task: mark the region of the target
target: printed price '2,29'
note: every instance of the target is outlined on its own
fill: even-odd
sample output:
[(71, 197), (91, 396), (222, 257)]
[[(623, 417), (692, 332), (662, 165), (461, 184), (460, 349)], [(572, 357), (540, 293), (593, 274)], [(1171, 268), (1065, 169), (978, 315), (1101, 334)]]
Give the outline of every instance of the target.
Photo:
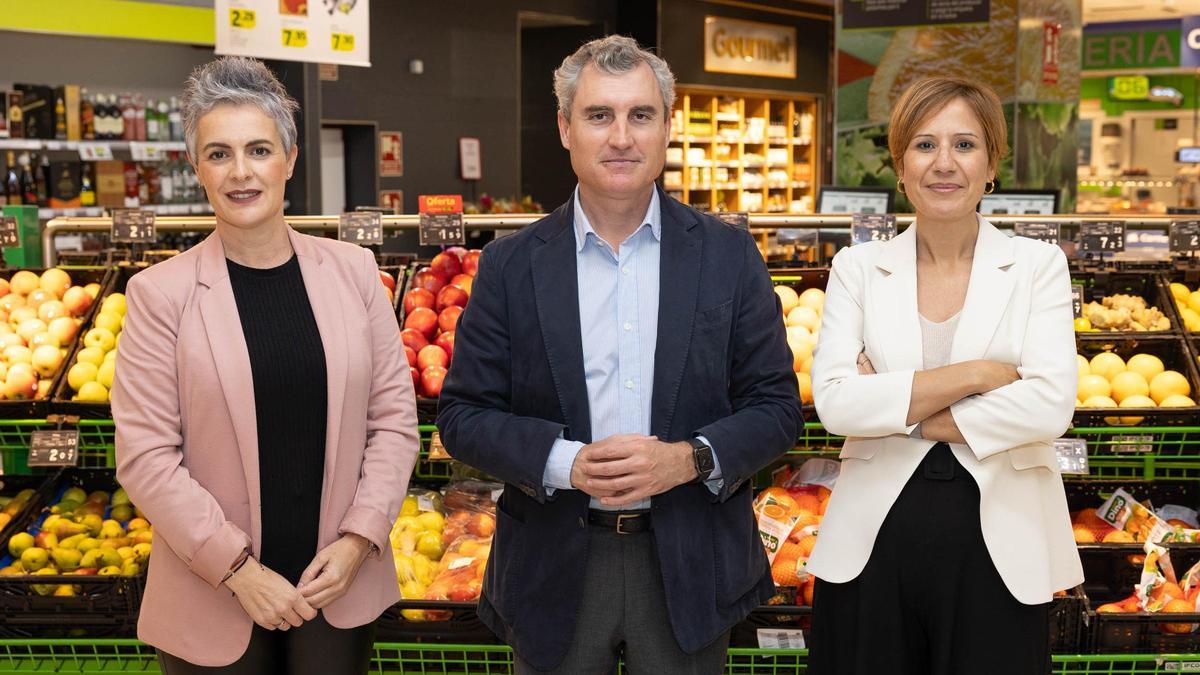
[(232, 28), (247, 29), (253, 29), (256, 24), (256, 14), (254, 10), (232, 8), (230, 11), (230, 24)]

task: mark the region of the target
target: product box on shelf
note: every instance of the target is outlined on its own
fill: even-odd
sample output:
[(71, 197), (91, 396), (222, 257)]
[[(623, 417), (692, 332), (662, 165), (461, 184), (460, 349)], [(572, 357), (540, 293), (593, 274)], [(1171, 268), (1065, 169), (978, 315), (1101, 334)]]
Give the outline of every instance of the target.
[(55, 135), (55, 122), (54, 111), (55, 105), (54, 90), (47, 86), (32, 84), (17, 83), (13, 86), (21, 95), (21, 107), (23, 115), (24, 130), (23, 137), (33, 139), (53, 139)]
[(129, 278), (145, 267), (138, 265), (120, 265), (113, 268), (108, 281), (96, 301), (93, 315), (81, 328), (66, 359), (66, 374), (56, 383), (51, 400), (51, 407), (55, 412), (87, 418), (111, 419), (112, 415), (109, 397), (116, 366), (117, 343), (123, 327), (126, 309), (124, 294)]
[(81, 207), (80, 189), (81, 183), (80, 173), (82, 165), (77, 161), (52, 161), (49, 165), (50, 174), (49, 191), (48, 195), (50, 208), (61, 209)]
[(121, 161), (106, 160), (95, 162), (95, 169), (96, 183), (95, 188), (97, 205), (110, 208), (123, 208), (125, 203), (125, 163)]
[(7, 539), (0, 564), (0, 637), (62, 637), (84, 635), (99, 637), (132, 636), (144, 586), (144, 573), (153, 545), (153, 530), (120, 489), (111, 470), (69, 468), (54, 476), (46, 505), (22, 524), (21, 530)]

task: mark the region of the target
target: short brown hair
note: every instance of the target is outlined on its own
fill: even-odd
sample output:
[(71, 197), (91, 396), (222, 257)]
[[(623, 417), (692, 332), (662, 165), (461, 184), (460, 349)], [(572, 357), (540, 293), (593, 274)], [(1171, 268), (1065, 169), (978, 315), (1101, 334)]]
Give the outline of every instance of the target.
[(893, 108), (889, 124), (888, 143), (896, 171), (900, 173), (904, 153), (921, 125), (955, 99), (962, 99), (974, 113), (981, 125), (990, 168), (995, 170), (1008, 152), (1007, 127), (1000, 100), (993, 90), (985, 85), (977, 84), (961, 78), (935, 77), (920, 80), (911, 85), (902, 95)]

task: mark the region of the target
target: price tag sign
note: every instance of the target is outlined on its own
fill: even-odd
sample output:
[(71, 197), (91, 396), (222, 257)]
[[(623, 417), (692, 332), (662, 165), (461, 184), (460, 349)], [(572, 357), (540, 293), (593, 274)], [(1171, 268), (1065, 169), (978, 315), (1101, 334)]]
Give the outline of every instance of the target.
[(155, 213), (139, 209), (114, 209), (112, 216), (111, 242), (139, 243), (152, 241), (156, 240)]
[(1072, 283), (1072, 298), (1073, 318), (1080, 318), (1082, 315), (1082, 308), (1084, 301), (1084, 285), (1080, 283)]
[(1169, 227), (1169, 247), (1171, 252), (1191, 253), (1200, 250), (1200, 221), (1196, 220), (1188, 221), (1173, 221)]
[(302, 48), (307, 47), (308, 41), (307, 31), (303, 29), (282, 29), (282, 44), (284, 47), (297, 48)]
[(38, 466), (77, 466), (78, 460), (79, 430), (41, 430), (32, 432), (27, 464), (31, 467)]
[(433, 431), (431, 437), (429, 445), (429, 454), (428, 459), (433, 460), (447, 460), (451, 459), (440, 438), (440, 433), (437, 431)]
[(15, 248), (21, 245), (17, 221), (16, 217), (6, 216), (0, 219), (0, 248)]
[(1061, 234), (1061, 228), (1059, 224), (1055, 223), (1016, 223), (1014, 228), (1017, 235), (1031, 239), (1042, 241), (1056, 245), (1060, 244)]
[(737, 229), (749, 231), (749, 214), (746, 212), (716, 212), (712, 214), (719, 219)]
[(134, 161), (151, 162), (155, 162), (164, 161), (167, 157), (171, 146), (168, 144), (152, 142), (130, 142), (130, 149), (131, 155)]
[(382, 245), (383, 237), (381, 215), (376, 212), (355, 212), (341, 214), (339, 221), (339, 240), (358, 244), (363, 246)]
[(851, 244), (855, 245), (873, 241), (887, 241), (896, 236), (896, 220), (894, 215), (888, 214), (870, 214), (856, 213), (852, 215)]
[(760, 628), (756, 630), (759, 649), (802, 649), (806, 648), (803, 631), (799, 629), (782, 629)]
[(462, 195), (420, 195), (419, 200), (420, 221), (419, 226), (419, 244), (425, 246), (465, 245), (465, 232), (462, 215)]
[(82, 142), (78, 146), (78, 152), (81, 160), (86, 161), (107, 161), (113, 159), (113, 153), (110, 145), (104, 143)]
[(1117, 435), (1112, 438), (1111, 449), (1113, 453), (1134, 454), (1145, 454), (1154, 452), (1154, 437), (1147, 435)]
[(331, 46), (334, 51), (353, 51), (355, 43), (354, 35), (352, 34), (333, 32), (331, 35)]
[(1059, 438), (1052, 442), (1056, 453), (1061, 473), (1086, 475), (1090, 473), (1086, 439), (1070, 438)]
[(1086, 253), (1123, 252), (1125, 248), (1125, 224), (1121, 222), (1110, 222), (1082, 222), (1080, 228), (1080, 236), (1081, 250)]
[(230, 8), (230, 26), (234, 28), (243, 29), (253, 29), (256, 25), (256, 14), (254, 10), (246, 9)]

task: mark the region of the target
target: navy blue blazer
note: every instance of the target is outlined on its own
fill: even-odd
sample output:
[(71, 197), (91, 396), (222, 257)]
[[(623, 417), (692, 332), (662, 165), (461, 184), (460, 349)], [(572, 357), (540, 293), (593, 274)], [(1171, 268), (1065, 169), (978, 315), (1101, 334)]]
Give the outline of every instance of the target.
[[(574, 635), (587, 553), (589, 496), (578, 490), (560, 490), (548, 497), (542, 482), (549, 451), (558, 435), (586, 443), (592, 441), (582, 353), (572, 201), (520, 232), (491, 242), (483, 251), (470, 303), (458, 323), (453, 364), (441, 392), (438, 425), (444, 445), (453, 457), (499, 478), (506, 484), (497, 509), (497, 526), (479, 609), (480, 617), (536, 669), (552, 669), (562, 662)], [(703, 435), (714, 445), (724, 476), (724, 488), (716, 495), (703, 484), (687, 484), (653, 497), (654, 532), (673, 632), (684, 652), (697, 652), (775, 593), (752, 508), (749, 478), (794, 445), (803, 424), (798, 389), (779, 305), (766, 268), (750, 234), (660, 194), (662, 213), (660, 302), (652, 398), (651, 434), (669, 443)]]

